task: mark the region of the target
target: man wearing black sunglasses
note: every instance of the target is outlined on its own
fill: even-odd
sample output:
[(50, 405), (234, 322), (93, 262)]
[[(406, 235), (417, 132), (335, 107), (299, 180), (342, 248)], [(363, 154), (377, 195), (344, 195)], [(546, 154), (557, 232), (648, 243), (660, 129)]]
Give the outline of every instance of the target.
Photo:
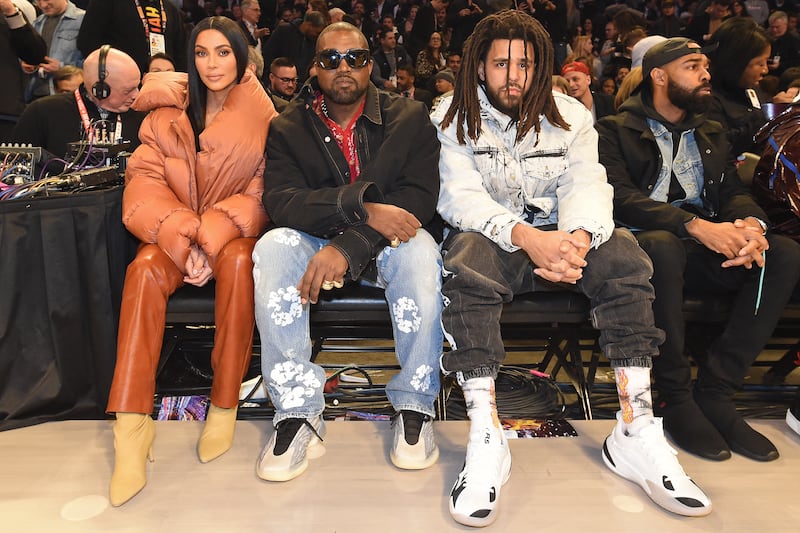
[(365, 37), (355, 26), (342, 22), (329, 25), (318, 38), (314, 62), (317, 72), (272, 125), (267, 146), (264, 203), (276, 227), (259, 240), (254, 253), (256, 315), (262, 343), (262, 373), (275, 409), (274, 430), (257, 463), (257, 476), (270, 481), (288, 481), (306, 470), (309, 458), (318, 457), (325, 428), (323, 421), (325, 371), (310, 361), (309, 312), (322, 291), (335, 298), (340, 291), (347, 293), (345, 284), (362, 283), (384, 288), (394, 325), (395, 349), (402, 370), (386, 385), (386, 393), (396, 411), (390, 459), (399, 469), (424, 469), (435, 463), (439, 454), (432, 429), (433, 404), (439, 389), (439, 359), (442, 353), (441, 306), (441, 259), (436, 241), (441, 232), (435, 212), (439, 189), (439, 142), (423, 103), (378, 90), (370, 81), (371, 57)]

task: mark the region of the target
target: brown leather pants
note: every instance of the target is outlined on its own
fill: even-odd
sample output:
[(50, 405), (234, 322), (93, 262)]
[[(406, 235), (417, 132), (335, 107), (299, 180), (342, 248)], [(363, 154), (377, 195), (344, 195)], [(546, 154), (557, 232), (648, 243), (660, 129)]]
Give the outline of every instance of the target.
[[(147, 244), (140, 247), (134, 260), (128, 267), (123, 288), (115, 370), (107, 409), (109, 413), (123, 412), (152, 413), (156, 374), (164, 334), (167, 300), (183, 283), (183, 275), (168, 256), (157, 245)], [(254, 328), (254, 292), (252, 252), (256, 242), (256, 238), (238, 238), (227, 244), (222, 250), (213, 265), (214, 277), (216, 281), (215, 312), (216, 333), (211, 359), (214, 375), (210, 401), (219, 408), (231, 408), (237, 405), (241, 383), (247, 371), (251, 357)]]

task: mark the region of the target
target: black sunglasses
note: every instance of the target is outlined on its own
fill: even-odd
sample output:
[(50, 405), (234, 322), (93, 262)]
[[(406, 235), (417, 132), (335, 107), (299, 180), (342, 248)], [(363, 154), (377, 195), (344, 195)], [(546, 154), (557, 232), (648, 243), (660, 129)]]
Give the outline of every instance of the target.
[(326, 49), (318, 53), (316, 62), (319, 67), (326, 70), (334, 70), (338, 68), (343, 58), (351, 68), (362, 68), (368, 65), (370, 58), (370, 52), (366, 49), (350, 49), (341, 54), (338, 50), (332, 49)]

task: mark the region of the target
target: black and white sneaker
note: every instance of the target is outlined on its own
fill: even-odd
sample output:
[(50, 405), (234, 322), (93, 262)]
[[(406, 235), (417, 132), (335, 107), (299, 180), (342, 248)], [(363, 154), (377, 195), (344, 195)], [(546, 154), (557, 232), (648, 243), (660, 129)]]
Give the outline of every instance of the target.
[(712, 505), (709, 499), (684, 471), (677, 459), (677, 452), (668, 444), (664, 435), (661, 418), (644, 419), (629, 432), (625, 431), (618, 411), (616, 425), (613, 432), (605, 441), (602, 452), (604, 462), (613, 471), (622, 477), (639, 485), (654, 502), (668, 511), (685, 516), (703, 516), (711, 513)]
[(311, 419), (299, 418), (291, 418), (285, 419), (278, 423), (267, 444), (260, 455), (256, 468), (257, 475), (262, 479), (270, 481), (288, 481), (302, 474), (308, 466), (308, 459), (317, 458), (324, 454), (324, 448), (321, 444), (325, 431), (325, 424), (320, 415)]
[(800, 436), (800, 394), (799, 394), (790, 408), (787, 410), (786, 421), (789, 427), (796, 433)]
[(511, 456), (505, 436), (500, 428), (492, 427), (477, 427), (473, 425), (470, 431), (465, 463), (451, 491), (449, 502), (450, 512), (455, 521), (468, 526), (477, 527), (487, 526), (495, 521), (502, 487), (509, 479), (511, 467)]
[(433, 423), (431, 417), (415, 411), (403, 410), (393, 417), (394, 434), (393, 445), (390, 452), (390, 459), (395, 466), (402, 469), (415, 470), (424, 469), (434, 464), (440, 455), (435, 440), (433, 429)]

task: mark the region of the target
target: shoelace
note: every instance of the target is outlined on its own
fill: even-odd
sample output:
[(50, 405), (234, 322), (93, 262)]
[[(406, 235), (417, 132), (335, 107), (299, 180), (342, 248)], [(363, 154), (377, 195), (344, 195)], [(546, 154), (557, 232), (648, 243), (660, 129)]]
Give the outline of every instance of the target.
[(678, 477), (688, 477), (677, 459), (677, 451), (671, 446), (667, 442), (663, 435), (658, 432), (655, 424), (651, 424), (638, 432), (637, 438), (641, 439), (641, 446), (647, 456), (658, 470), (674, 479)]
[(324, 441), (312, 424), (306, 418), (290, 418), (279, 422), (276, 428), (277, 431), (276, 442), (274, 450), (274, 455), (281, 455), (287, 451), (296, 435), (303, 425), (308, 426), (313, 434), (321, 441)]

